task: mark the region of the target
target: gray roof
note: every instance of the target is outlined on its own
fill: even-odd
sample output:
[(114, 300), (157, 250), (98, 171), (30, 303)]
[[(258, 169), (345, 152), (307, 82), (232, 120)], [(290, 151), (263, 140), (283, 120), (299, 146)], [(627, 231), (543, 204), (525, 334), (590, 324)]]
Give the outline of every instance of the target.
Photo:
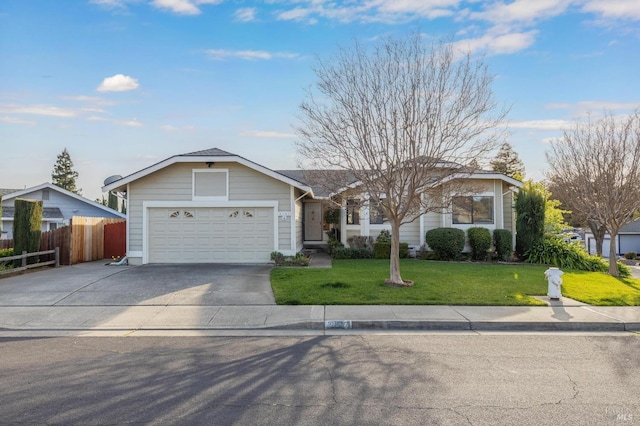
[[(64, 217), (60, 209), (56, 207), (43, 207), (43, 211), (42, 218), (45, 219), (63, 219)], [(2, 217), (14, 217), (14, 211), (15, 213), (14, 207), (2, 207)]]
[(8, 189), (0, 188), (0, 196), (2, 196), (19, 191), (21, 190), (19, 189)]
[(211, 149), (207, 149), (199, 151), (189, 153), (181, 154), (181, 156), (238, 156), (235, 154), (233, 154), (223, 150), (216, 148), (209, 148)]
[(274, 170), (278, 173), (311, 187), (316, 198), (326, 198), (343, 189), (350, 184), (356, 181), (354, 174), (350, 171), (344, 170)]
[(619, 233), (640, 233), (640, 219), (635, 221), (634, 221), (625, 225), (620, 229)]

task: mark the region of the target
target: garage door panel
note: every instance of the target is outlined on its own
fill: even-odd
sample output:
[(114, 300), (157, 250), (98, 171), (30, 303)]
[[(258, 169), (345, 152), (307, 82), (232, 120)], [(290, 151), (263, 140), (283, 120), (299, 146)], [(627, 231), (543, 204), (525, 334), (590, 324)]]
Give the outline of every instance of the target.
[(149, 262), (156, 263), (258, 262), (268, 262), (274, 248), (273, 225), (274, 208), (151, 208), (148, 213), (149, 247)]

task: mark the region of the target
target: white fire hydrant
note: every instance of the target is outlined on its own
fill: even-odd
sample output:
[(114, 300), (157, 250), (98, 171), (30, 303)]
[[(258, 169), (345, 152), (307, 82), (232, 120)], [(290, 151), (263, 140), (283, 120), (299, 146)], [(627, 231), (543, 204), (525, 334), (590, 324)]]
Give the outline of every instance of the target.
[(544, 272), (545, 275), (548, 280), (548, 296), (553, 300), (558, 300), (562, 297), (561, 290), (562, 280), (561, 276), (565, 273), (556, 267), (551, 267)]

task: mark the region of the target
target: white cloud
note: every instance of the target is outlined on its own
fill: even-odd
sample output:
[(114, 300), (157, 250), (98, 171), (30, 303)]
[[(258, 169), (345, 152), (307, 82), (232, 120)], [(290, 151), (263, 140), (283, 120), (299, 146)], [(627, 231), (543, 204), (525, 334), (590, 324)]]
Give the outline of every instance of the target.
[(375, 22), (398, 23), (424, 18), (429, 19), (434, 19), (445, 16), (450, 16), (458, 12), (457, 8), (462, 0), (354, 0), (347, 2), (338, 2), (318, 0), (293, 0), (287, 3), (295, 6), (289, 9), (280, 10), (276, 15), (276, 19), (283, 20), (306, 21), (311, 24), (317, 22), (317, 18), (324, 18), (347, 23), (356, 21), (365, 22)]
[(494, 34), (490, 31), (484, 35), (478, 38), (463, 39), (455, 42), (455, 48), (463, 52), (469, 52), (486, 51), (489, 55), (510, 54), (523, 50), (534, 44), (537, 31), (533, 30), (526, 32), (519, 32), (503, 34)]
[(170, 12), (181, 15), (197, 15), (202, 13), (202, 12), (199, 6), (209, 4), (219, 4), (223, 0), (152, 0), (151, 5), (157, 8), (169, 11)]
[(498, 1), (490, 4), (484, 11), (471, 13), (470, 16), (473, 19), (479, 19), (501, 24), (510, 23), (529, 23), (537, 20), (550, 18), (562, 14), (576, 0), (516, 0), (509, 3), (502, 1)]
[(171, 125), (163, 125), (159, 127), (161, 130), (169, 132), (184, 131), (194, 131), (196, 127), (188, 125), (186, 126), (178, 127)]
[(97, 116), (91, 116), (86, 119), (89, 121), (99, 122), (112, 123), (118, 125), (130, 127), (142, 127), (143, 125), (137, 118), (126, 120), (113, 119)]
[(258, 138), (262, 138), (275, 139), (273, 138), (282, 139), (286, 139), (295, 138), (294, 134), (272, 131), (248, 130), (250, 131), (246, 131), (240, 132), (240, 136), (245, 136)]
[(118, 74), (111, 77), (105, 78), (102, 83), (98, 86), (96, 90), (100, 92), (123, 91), (127, 91), (136, 89), (139, 85), (137, 80), (129, 76), (126, 76), (122, 74)]
[(11, 114), (26, 114), (50, 116), (65, 118), (74, 117), (78, 115), (78, 111), (71, 109), (67, 109), (49, 105), (27, 105), (5, 104), (0, 104), (0, 112)]
[(250, 22), (255, 20), (256, 18), (257, 9), (254, 7), (249, 7), (245, 8), (241, 8), (237, 9), (234, 13), (234, 17), (237, 21), (246, 22)]
[(89, 96), (79, 95), (77, 96), (62, 96), (61, 99), (68, 100), (80, 102), (95, 105), (107, 106), (116, 104), (113, 101), (102, 98), (95, 96)]
[(584, 11), (598, 14), (605, 18), (609, 18), (633, 20), (640, 20), (640, 2), (637, 0), (587, 0), (582, 9)]
[(30, 125), (32, 126), (36, 124), (36, 122), (13, 117), (0, 117), (0, 122), (15, 124)]
[(222, 60), (230, 58), (236, 58), (246, 60), (270, 60), (275, 58), (292, 59), (298, 57), (298, 54), (282, 52), (272, 52), (256, 50), (235, 50), (237, 51), (221, 49), (211, 49), (204, 52), (213, 59), (218, 60)]
[(554, 119), (547, 120), (541, 120), (519, 121), (512, 121), (508, 123), (508, 128), (521, 129), (546, 130), (563, 130), (573, 125), (573, 122), (568, 121), (564, 120)]

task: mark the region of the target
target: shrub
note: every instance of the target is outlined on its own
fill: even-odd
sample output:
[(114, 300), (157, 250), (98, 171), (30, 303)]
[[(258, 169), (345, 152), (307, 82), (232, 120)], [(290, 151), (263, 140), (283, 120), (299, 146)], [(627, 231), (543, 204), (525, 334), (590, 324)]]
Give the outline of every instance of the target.
[(389, 230), (383, 230), (382, 229), (376, 238), (376, 242), (383, 243), (390, 243), (391, 241), (391, 235)]
[[(525, 254), (526, 262), (531, 263), (546, 264), (562, 268), (607, 273), (609, 269), (608, 261), (598, 256), (589, 255), (586, 251), (576, 244), (565, 242), (554, 236), (546, 236), (543, 240), (537, 243)], [(630, 269), (625, 265), (618, 262), (618, 266), (621, 277), (630, 277)]]
[[(22, 199), (16, 199), (14, 202), (14, 223), (13, 228), (14, 252), (20, 254), (24, 251), (31, 253), (39, 251), (40, 245), (40, 241), (43, 205), (42, 201), (38, 201)], [(38, 263), (38, 257), (30, 257), (27, 263)], [(17, 260), (15, 265), (19, 266), (20, 260)]]
[(271, 260), (275, 262), (276, 266), (308, 266), (310, 262), (310, 258), (301, 252), (296, 253), (294, 256), (286, 256), (281, 253), (277, 251), (271, 252)]
[(469, 243), (471, 248), (471, 255), (473, 260), (486, 260), (488, 251), (491, 247), (492, 240), (490, 231), (486, 228), (480, 227), (472, 227), (467, 230), (467, 235), (469, 239)]
[(544, 195), (534, 190), (523, 190), (518, 193), (515, 204), (516, 214), (516, 251), (518, 255), (526, 257), (526, 253), (535, 245), (543, 240), (544, 236), (545, 200)]
[(340, 247), (335, 249), (332, 253), (332, 259), (369, 259), (372, 257), (372, 253), (370, 250), (363, 248), (354, 248)]
[(337, 249), (344, 248), (344, 244), (338, 240), (336, 239), (331, 239), (328, 241), (329, 253), (331, 254)]
[(377, 242), (374, 244), (373, 251), (373, 257), (376, 259), (388, 259), (390, 258), (391, 248), (391, 243), (389, 242)]
[(9, 248), (7, 249), (0, 249), (0, 258), (5, 257), (13, 256), (14, 251), (13, 248)]
[(348, 238), (347, 242), (351, 248), (360, 249), (365, 248), (363, 249), (371, 250), (374, 242), (373, 237), (367, 236), (353, 236)]
[(495, 249), (497, 255), (499, 260), (506, 261), (511, 257), (513, 250), (513, 243), (512, 234), (509, 230), (505, 229), (497, 229), (493, 231), (493, 241)]
[(625, 259), (632, 260), (636, 259), (637, 255), (637, 253), (633, 251), (632, 251), (624, 253), (624, 257)]
[(437, 228), (428, 231), (426, 234), (426, 241), (430, 248), (435, 252), (439, 259), (444, 260), (453, 260), (458, 258), (464, 249), (465, 237), (464, 231), (453, 228)]
[(399, 242), (399, 257), (402, 258), (408, 258), (409, 256), (409, 247), (408, 243)]

